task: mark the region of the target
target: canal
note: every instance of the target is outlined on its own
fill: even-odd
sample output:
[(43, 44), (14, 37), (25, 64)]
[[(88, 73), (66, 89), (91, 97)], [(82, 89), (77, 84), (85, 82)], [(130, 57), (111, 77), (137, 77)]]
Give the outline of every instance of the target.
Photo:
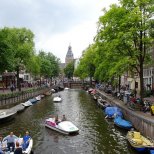
[[(4, 124), (0, 124), (0, 133), (4, 136), (8, 135), (10, 131), (13, 131), (15, 135), (19, 136), (20, 135), (24, 135), (25, 131), (28, 129), (34, 141), (34, 146), (33, 148), (34, 154), (138, 154), (130, 146), (127, 142), (125, 137), (127, 132), (118, 128), (114, 125), (112, 121), (107, 121), (104, 117), (102, 110), (98, 108), (94, 100), (90, 96), (89, 94), (84, 91), (78, 90), (67, 90), (59, 92), (59, 93), (63, 99), (62, 103), (52, 103), (52, 96), (45, 97), (41, 101), (34, 105), (28, 108), (21, 113), (16, 115), (15, 119), (11, 121)], [(68, 120), (72, 121), (80, 130), (78, 135), (70, 136), (63, 135), (59, 133), (44, 127), (44, 119), (50, 115), (58, 114), (60, 118), (64, 113)]]

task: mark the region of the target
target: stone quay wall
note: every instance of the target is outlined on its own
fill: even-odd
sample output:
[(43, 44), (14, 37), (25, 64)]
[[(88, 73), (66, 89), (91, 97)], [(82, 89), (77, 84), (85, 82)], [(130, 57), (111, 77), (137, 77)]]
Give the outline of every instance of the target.
[(47, 88), (43, 87), (44, 88), (40, 88), (32, 89), (27, 91), (15, 92), (11, 94), (7, 95), (4, 95), (0, 96), (0, 109), (1, 109), (11, 106), (15, 105), (19, 103), (24, 102), (31, 98), (35, 97), (41, 94), (43, 94), (50, 90), (51, 89)]

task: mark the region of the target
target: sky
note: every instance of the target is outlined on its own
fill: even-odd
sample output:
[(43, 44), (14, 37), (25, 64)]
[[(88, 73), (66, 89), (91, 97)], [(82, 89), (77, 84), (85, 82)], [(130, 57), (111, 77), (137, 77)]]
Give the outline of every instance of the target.
[(31, 30), (35, 34), (35, 39), (34, 39), (36, 51), (43, 50), (47, 52), (51, 52), (58, 58), (60, 58), (61, 62), (65, 62), (65, 58), (69, 45), (71, 45), (74, 56), (74, 58), (79, 58), (81, 55), (83, 50), (85, 50), (93, 41), (94, 36), (96, 35), (98, 18), (103, 15), (102, 8), (109, 8), (110, 5), (119, 1), (117, 0), (0, 0), (0, 28), (7, 27), (19, 27), (17, 28), (25, 27)]

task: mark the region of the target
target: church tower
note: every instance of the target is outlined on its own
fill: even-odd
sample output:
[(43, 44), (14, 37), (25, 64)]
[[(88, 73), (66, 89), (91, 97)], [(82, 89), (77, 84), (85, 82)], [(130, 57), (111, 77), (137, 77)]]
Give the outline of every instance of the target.
[(66, 65), (71, 62), (74, 61), (74, 55), (73, 57), (72, 47), (69, 45), (67, 53), (65, 59), (65, 65)]

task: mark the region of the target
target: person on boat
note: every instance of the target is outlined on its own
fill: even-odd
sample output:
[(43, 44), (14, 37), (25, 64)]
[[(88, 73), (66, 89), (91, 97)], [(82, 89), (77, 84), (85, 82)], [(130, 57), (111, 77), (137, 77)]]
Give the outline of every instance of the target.
[(55, 123), (58, 125), (60, 122), (58, 116), (58, 114), (55, 118)]
[(28, 147), (31, 137), (32, 136), (30, 136), (28, 131), (27, 130), (25, 136), (24, 134), (22, 146), (23, 150), (26, 150), (27, 146)]
[(18, 137), (13, 134), (15, 133), (11, 132), (9, 133), (11, 134), (7, 136), (2, 140), (5, 141), (7, 140), (7, 147), (9, 152), (12, 146), (12, 150), (10, 151), (14, 151), (15, 145), (15, 139), (18, 139)]
[(3, 146), (2, 141), (3, 139), (1, 135), (0, 138), (0, 154), (4, 154), (4, 152), (2, 150)]
[(61, 120), (62, 121), (66, 121), (66, 116), (64, 114)]
[(15, 148), (14, 154), (22, 154), (22, 148), (20, 146), (19, 142), (16, 142), (16, 150)]

